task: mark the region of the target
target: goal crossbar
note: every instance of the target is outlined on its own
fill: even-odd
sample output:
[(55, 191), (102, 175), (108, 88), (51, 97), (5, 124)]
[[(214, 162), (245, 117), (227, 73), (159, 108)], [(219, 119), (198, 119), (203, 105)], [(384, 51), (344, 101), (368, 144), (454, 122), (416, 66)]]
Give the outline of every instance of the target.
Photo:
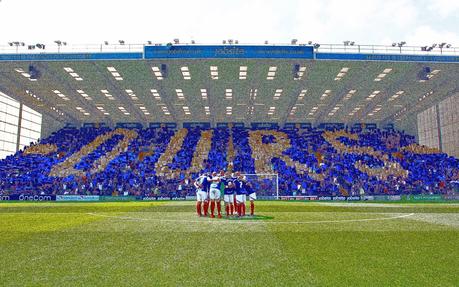
[(278, 201), (279, 197), (279, 175), (276, 173), (271, 174), (267, 173), (257, 173), (249, 174), (251, 173), (242, 174), (242, 175), (248, 177), (254, 177), (252, 176), (259, 177), (272, 177), (274, 180), (275, 178), (275, 196)]

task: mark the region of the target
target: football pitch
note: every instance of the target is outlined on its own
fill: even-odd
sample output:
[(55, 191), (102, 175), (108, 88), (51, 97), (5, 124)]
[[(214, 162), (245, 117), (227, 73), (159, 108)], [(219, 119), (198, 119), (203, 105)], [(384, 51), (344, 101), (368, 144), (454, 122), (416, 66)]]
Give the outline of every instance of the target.
[(0, 203), (0, 286), (254, 286), (459, 286), (459, 203), (426, 203), (408, 204), (392, 203), (256, 202), (256, 213), (259, 217), (237, 220), (200, 218), (195, 215), (195, 202), (161, 202), (91, 203)]

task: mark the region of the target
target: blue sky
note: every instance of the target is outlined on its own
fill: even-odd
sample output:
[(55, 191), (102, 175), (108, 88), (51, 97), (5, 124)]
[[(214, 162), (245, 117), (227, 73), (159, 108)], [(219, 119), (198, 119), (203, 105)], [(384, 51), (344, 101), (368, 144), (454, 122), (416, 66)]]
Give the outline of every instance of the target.
[(288, 43), (293, 38), (297, 38), (300, 42), (341, 43), (345, 40), (351, 40), (361, 44), (389, 44), (399, 41), (405, 41), (410, 45), (428, 45), (433, 43), (448, 42), (459, 48), (459, 0), (438, 0), (434, 1), (418, 0), (388, 0), (384, 1), (368, 0), (329, 0), (325, 1), (287, 0), (201, 0), (190, 1), (170, 0), (163, 1), (116, 0), (0, 0), (0, 46), (10, 41), (23, 41), (27, 43), (50, 43), (58, 39), (74, 44), (101, 43), (106, 40), (113, 42), (121, 39), (133, 43), (143, 43), (148, 40), (155, 42), (169, 42), (178, 37), (183, 43), (194, 40), (198, 43), (220, 43), (224, 39), (237, 39), (242, 43), (262, 43), (266, 40), (272, 43)]

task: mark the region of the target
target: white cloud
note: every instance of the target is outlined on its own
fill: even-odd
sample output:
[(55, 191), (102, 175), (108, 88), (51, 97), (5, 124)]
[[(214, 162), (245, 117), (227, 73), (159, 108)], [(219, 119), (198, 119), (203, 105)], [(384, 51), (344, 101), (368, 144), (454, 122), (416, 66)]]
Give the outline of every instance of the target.
[[(395, 41), (399, 41), (401, 37), (399, 32), (409, 27), (415, 26), (417, 11), (412, 1), (365, 1), (357, 0), (341, 1), (333, 0), (331, 1), (317, 1), (311, 13), (305, 17), (301, 28), (312, 32), (315, 41), (322, 42), (326, 42), (341, 43), (345, 40), (352, 40), (362, 44), (390, 44), (390, 42), (384, 42), (383, 39), (392, 39)], [(299, 11), (308, 11), (309, 2), (302, 2), (299, 6)]]
[(440, 31), (436, 30), (431, 27), (427, 26), (420, 26), (415, 29), (413, 33), (408, 36), (406, 41), (412, 45), (417, 45), (422, 46), (427, 45), (431, 45), (435, 43), (440, 43), (445, 42), (451, 44), (455, 46), (459, 46), (459, 35), (451, 32), (445, 31)]
[[(188, 42), (192, 39), (199, 43), (220, 43), (224, 39), (238, 39), (242, 43), (263, 43), (266, 39), (272, 43), (288, 43), (293, 37), (303, 42), (310, 40), (323, 43), (340, 43), (344, 40), (353, 40), (360, 44), (389, 44), (396, 41), (407, 41), (409, 45), (435, 42), (442, 37), (458, 45), (459, 29), (459, 0), (440, 0), (425, 2), (410, 0), (350, 0), (346, 1), (338, 0), (313, 1), (309, 0), (198, 0), (194, 1), (182, 0), (155, 1), (129, 0), (66, 0), (3, 0), (0, 4), (0, 27), (5, 27), (0, 34), (0, 45), (4, 45), (9, 41), (22, 41), (33, 44), (39, 42), (51, 43), (58, 39), (73, 43), (101, 43), (106, 40), (112, 43), (122, 39), (128, 42), (144, 43), (148, 40), (165, 43), (177, 37), (183, 42)], [(440, 15), (433, 20), (425, 15)]]
[[(458, 17), (459, 9), (459, 1), (455, 0), (434, 0), (436, 1), (431, 1), (427, 7), (428, 10), (433, 12), (444, 18), (449, 16), (452, 15), (457, 18)], [(456, 25), (456, 29), (459, 29), (457, 26)]]

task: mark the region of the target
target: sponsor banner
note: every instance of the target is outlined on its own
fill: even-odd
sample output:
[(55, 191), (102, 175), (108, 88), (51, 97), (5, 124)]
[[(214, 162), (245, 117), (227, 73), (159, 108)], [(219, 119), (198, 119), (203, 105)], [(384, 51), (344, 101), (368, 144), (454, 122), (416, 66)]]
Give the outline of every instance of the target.
[(56, 196), (54, 195), (19, 195), (15, 194), (17, 195), (1, 195), (0, 197), (0, 201), (54, 201), (56, 200)]
[(303, 200), (301, 201), (308, 200), (318, 200), (318, 197), (316, 196), (279, 196), (280, 200)]
[(374, 196), (364, 196), (364, 200), (372, 201), (376, 199), (375, 198)]
[(346, 200), (351, 201), (359, 201), (361, 200), (360, 196), (350, 196), (346, 198), (348, 199)]
[(432, 55), (411, 55), (389, 54), (370, 54), (348, 53), (336, 53), (320, 52), (314, 54), (317, 60), (353, 60), (360, 61), (386, 61), (409, 62), (459, 62), (459, 56), (447, 56), (441, 55), (436, 56)]
[(196, 197), (191, 196), (189, 197), (168, 197), (160, 196), (154, 197), (156, 196), (152, 196), (148, 197), (142, 197), (141, 200), (144, 201), (153, 201), (170, 200), (192, 200), (192, 199), (196, 200)]
[(443, 199), (441, 195), (409, 195), (408, 197), (407, 195), (407, 200), (420, 201), (438, 201)]
[(116, 53), (104, 52), (102, 53), (54, 53), (32, 54), (0, 54), (0, 61), (59, 61), (70, 60), (74, 61), (93, 60), (121, 60), (142, 59), (144, 53), (138, 52), (120, 52)]
[(275, 196), (258, 196), (257, 194), (257, 199), (260, 200), (277, 200), (277, 197)]
[(332, 200), (335, 201), (344, 201), (348, 198), (347, 197), (341, 196), (336, 196), (332, 197)]
[(277, 129), (279, 127), (278, 123), (264, 122), (254, 122), (256, 123), (251, 123), (252, 128), (261, 129)]
[(386, 197), (387, 196), (381, 195), (375, 195), (374, 198), (374, 200), (379, 201), (385, 201), (387, 200)]
[(398, 201), (402, 200), (402, 196), (400, 195), (376, 195), (372, 197), (374, 197), (374, 200), (381, 201)]
[(459, 200), (459, 194), (454, 194), (456, 195), (442, 195), (442, 198), (445, 200)]
[(97, 195), (57, 195), (56, 197), (56, 201), (99, 201), (99, 196)]
[(166, 197), (161, 196), (157, 197), (157, 200), (171, 200), (171, 197)]
[(280, 199), (276, 196), (258, 196), (257, 194), (257, 199), (260, 200), (277, 200)]
[(275, 46), (267, 45), (263, 46), (249, 45), (169, 45), (165, 46), (145, 46), (144, 51), (144, 55), (145, 59), (162, 59), (199, 58), (199, 59), (206, 58), (268, 58), (301, 59), (313, 59), (314, 52), (312, 46)]
[(208, 122), (184, 122), (183, 125), (184, 128), (198, 128), (207, 129), (211, 127), (211, 124)]
[(134, 196), (100, 196), (99, 199), (99, 201), (135, 201), (137, 198)]
[(157, 197), (151, 196), (149, 197), (144, 197), (143, 196), (142, 201), (154, 201), (158, 200)]

